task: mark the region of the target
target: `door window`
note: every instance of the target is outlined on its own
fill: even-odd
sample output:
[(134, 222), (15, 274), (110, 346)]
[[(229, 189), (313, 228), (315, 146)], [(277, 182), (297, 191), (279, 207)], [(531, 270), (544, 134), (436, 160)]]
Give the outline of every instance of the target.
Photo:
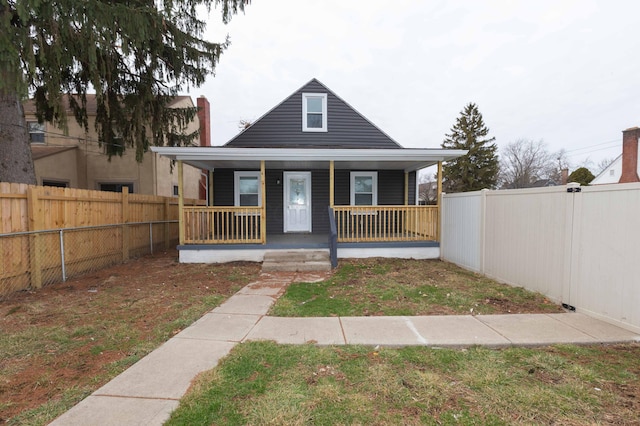
[(289, 203), (292, 205), (302, 205), (306, 204), (306, 189), (305, 180), (301, 179), (291, 178), (289, 184)]

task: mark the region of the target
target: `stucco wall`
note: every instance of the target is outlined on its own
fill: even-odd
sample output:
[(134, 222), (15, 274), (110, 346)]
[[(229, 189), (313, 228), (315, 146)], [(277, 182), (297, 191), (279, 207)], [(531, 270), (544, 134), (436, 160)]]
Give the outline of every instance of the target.
[[(178, 184), (177, 168), (171, 173), (170, 163), (168, 159), (160, 157), (150, 152), (145, 153), (142, 163), (136, 162), (134, 149), (129, 147), (122, 156), (114, 156), (110, 160), (98, 142), (94, 118), (89, 116), (89, 127), (87, 132), (71, 117), (68, 122), (68, 131), (66, 132), (49, 123), (45, 123), (45, 143), (33, 145), (51, 147), (76, 146), (75, 155), (67, 151), (39, 159), (34, 162), (38, 183), (42, 183), (42, 178), (69, 182), (69, 186), (84, 189), (99, 190), (102, 183), (133, 184), (133, 192), (138, 193), (165, 196), (173, 196), (173, 186)], [(187, 165), (184, 170), (185, 198), (198, 198), (200, 170)], [(172, 105), (175, 107), (193, 107), (191, 98), (184, 98)], [(199, 123), (197, 117), (186, 130), (192, 132), (198, 129)], [(26, 113), (25, 117), (27, 121), (36, 121), (35, 115)]]
[(72, 166), (77, 163), (77, 149), (71, 149), (60, 153), (38, 159), (35, 163), (35, 168), (37, 183), (39, 185), (43, 185), (45, 181), (67, 182), (69, 187), (79, 187), (78, 173), (78, 168)]

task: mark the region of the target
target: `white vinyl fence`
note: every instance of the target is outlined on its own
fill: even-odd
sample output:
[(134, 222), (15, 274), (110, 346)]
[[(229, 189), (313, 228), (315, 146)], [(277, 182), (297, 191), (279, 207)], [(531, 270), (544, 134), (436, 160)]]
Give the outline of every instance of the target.
[(618, 184), (589, 187), (570, 186), (514, 190), (484, 191), (443, 195), (441, 254), (443, 259), (509, 284), (540, 292), (551, 299), (580, 311), (636, 331), (640, 331), (640, 184)]

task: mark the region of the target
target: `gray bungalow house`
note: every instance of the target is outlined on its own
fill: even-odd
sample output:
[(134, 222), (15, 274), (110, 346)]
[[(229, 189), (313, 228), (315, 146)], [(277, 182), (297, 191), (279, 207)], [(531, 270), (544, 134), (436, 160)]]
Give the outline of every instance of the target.
[(213, 147), (153, 147), (151, 150), (178, 162), (179, 188), (183, 186), (182, 167), (186, 164), (208, 171), (208, 205), (195, 207), (180, 205), (180, 262), (223, 262), (237, 260), (261, 261), (266, 250), (325, 249), (330, 251), (334, 260), (338, 257), (372, 257), (439, 258), (439, 206), (418, 206), (417, 179), (419, 169), (437, 164), (440, 176), (442, 163), (467, 153), (462, 150), (430, 149), (405, 149), (320, 82), (314, 78), (284, 100), (223, 146)]

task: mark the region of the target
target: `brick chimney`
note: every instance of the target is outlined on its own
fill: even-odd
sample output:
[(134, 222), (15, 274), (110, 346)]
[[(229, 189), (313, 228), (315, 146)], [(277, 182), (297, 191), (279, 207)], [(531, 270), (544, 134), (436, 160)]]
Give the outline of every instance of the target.
[(198, 116), (200, 128), (200, 146), (211, 146), (210, 118), (210, 104), (206, 97), (202, 96), (197, 98)]
[[(199, 122), (200, 142), (200, 146), (203, 147), (211, 146), (210, 117), (210, 102), (202, 95), (197, 98), (197, 105), (198, 111), (197, 113)], [(199, 188), (199, 197), (202, 201), (207, 199), (207, 178), (208, 170), (202, 170)]]
[(623, 130), (622, 171), (619, 183), (640, 182), (640, 179), (638, 175), (638, 149), (640, 134), (640, 128), (636, 127)]
[(562, 170), (561, 168), (561, 180), (560, 184), (562, 185), (566, 185), (568, 182), (568, 178), (569, 172), (567, 168), (563, 168)]

